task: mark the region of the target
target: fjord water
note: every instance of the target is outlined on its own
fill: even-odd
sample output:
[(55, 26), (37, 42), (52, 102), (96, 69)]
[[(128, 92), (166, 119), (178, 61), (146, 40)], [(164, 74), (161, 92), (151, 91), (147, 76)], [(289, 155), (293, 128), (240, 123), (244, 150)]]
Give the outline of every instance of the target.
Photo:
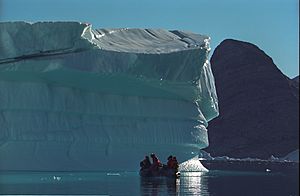
[(299, 184), (299, 178), (297, 173), (250, 172), (212, 171), (207, 172), (182, 172), (180, 179), (168, 178), (141, 178), (137, 172), (45, 172), (1, 172), (0, 177), (0, 194), (62, 194), (117, 195), (124, 196), (128, 195), (132, 196), (137, 195), (199, 195), (203, 196), (236, 195), (251, 195), (294, 196), (299, 195), (298, 182)]

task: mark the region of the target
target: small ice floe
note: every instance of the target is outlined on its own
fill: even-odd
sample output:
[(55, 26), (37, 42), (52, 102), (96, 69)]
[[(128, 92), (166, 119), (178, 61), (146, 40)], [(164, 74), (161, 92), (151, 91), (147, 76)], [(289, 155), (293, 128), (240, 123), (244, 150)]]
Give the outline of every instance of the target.
[(271, 161), (275, 161), (273, 162), (278, 161), (283, 161), (281, 159), (272, 155), (271, 156), (268, 160)]
[(107, 176), (120, 176), (120, 173), (107, 173)]
[(61, 180), (61, 177), (59, 176), (53, 176), (53, 179), (59, 181)]
[(267, 172), (271, 172), (271, 170), (267, 168), (265, 171)]

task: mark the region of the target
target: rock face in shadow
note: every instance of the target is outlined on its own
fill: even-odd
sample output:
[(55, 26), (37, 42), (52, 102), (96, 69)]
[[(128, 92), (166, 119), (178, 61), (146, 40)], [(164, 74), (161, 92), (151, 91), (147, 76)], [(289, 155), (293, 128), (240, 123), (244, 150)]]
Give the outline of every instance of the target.
[(292, 79), (292, 81), (294, 86), (298, 88), (299, 88), (299, 76), (298, 76)]
[(221, 156), (225, 155), (231, 157), (242, 158), (249, 157), (268, 158), (272, 155), (277, 156), (284, 156), (299, 147), (299, 87), (295, 86), (295, 81), (288, 78), (277, 68), (272, 59), (256, 46), (252, 44), (240, 41), (227, 39), (223, 41), (215, 50), (211, 59), (211, 63), (218, 95), (220, 115), (209, 123), (208, 131), (209, 137), (209, 147), (204, 149), (213, 156)]

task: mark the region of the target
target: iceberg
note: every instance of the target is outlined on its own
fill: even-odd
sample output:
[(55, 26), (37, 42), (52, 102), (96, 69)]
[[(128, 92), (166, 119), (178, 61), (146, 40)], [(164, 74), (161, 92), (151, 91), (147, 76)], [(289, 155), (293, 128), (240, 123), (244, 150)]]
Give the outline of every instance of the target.
[(94, 29), (91, 24), (76, 22), (39, 22), (35, 23), (19, 22), (0, 22), (0, 170), (63, 171), (135, 171), (139, 169), (139, 161), (147, 154), (155, 152), (162, 161), (170, 154), (176, 155), (180, 163), (198, 155), (199, 150), (208, 146), (207, 122), (218, 115), (218, 104), (213, 75), (208, 59), (210, 38), (208, 36), (175, 30), (171, 31), (160, 29), (131, 29), (127, 28), (111, 29)]

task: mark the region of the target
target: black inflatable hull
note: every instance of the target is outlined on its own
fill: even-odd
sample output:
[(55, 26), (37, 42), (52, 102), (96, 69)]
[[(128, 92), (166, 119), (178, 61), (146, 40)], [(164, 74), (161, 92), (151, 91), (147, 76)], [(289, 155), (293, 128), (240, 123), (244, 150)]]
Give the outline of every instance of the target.
[(160, 169), (157, 171), (152, 171), (148, 169), (143, 169), (145, 170), (140, 170), (139, 175), (142, 177), (164, 177), (179, 178), (180, 176), (180, 172), (177, 171), (173, 169)]

